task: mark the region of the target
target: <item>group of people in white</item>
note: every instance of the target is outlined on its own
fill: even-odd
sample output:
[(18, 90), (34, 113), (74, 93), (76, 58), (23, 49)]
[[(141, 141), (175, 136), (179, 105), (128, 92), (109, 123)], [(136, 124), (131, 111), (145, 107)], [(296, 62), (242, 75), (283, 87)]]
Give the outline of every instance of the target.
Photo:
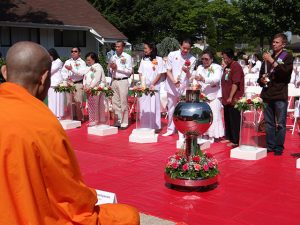
[[(209, 50), (204, 50), (201, 56), (201, 64), (196, 67), (197, 59), (189, 52), (193, 44), (189, 38), (180, 43), (180, 48), (176, 51), (170, 52), (168, 56), (163, 59), (157, 55), (155, 44), (144, 42), (144, 56), (140, 62), (138, 70), (141, 86), (147, 87), (156, 91), (154, 96), (144, 95), (137, 100), (139, 101), (140, 123), (141, 127), (154, 128), (157, 133), (161, 131), (161, 104), (160, 89), (162, 86), (167, 94), (167, 108), (168, 122), (166, 132), (161, 136), (168, 136), (173, 135), (176, 131), (173, 121), (173, 115), (175, 107), (181, 96), (185, 94), (186, 89), (191, 87), (196, 88), (200, 88), (202, 93), (206, 95), (213, 114), (213, 122), (205, 136), (212, 142), (217, 139), (223, 138), (225, 134), (222, 117), (222, 102), (224, 106), (228, 103), (228, 98), (222, 100), (222, 95), (221, 80), (224, 75), (224, 84), (228, 84), (228, 74), (235, 73), (236, 64), (232, 64), (230, 57), (228, 59), (230, 67), (226, 67), (226, 60), (223, 60), (222, 65), (215, 63), (213, 54)], [(54, 87), (64, 80), (68, 79), (72, 79), (76, 87), (77, 92), (71, 95), (75, 108), (75, 119), (83, 121), (83, 91), (101, 85), (110, 85), (114, 93), (112, 100), (112, 106), (114, 125), (122, 129), (126, 129), (128, 125), (129, 110), (128, 101), (129, 79), (133, 73), (133, 68), (132, 57), (128, 54), (124, 52), (124, 42), (118, 40), (115, 44), (115, 52), (110, 58), (108, 64), (108, 68), (112, 76), (110, 80), (105, 77), (103, 68), (99, 63), (97, 54), (93, 52), (88, 53), (85, 58), (85, 61), (80, 58), (80, 47), (75, 47), (71, 49), (71, 57), (63, 64), (54, 48), (49, 50), (53, 63), (52, 68), (51, 85), (48, 95), (48, 101), (49, 107), (58, 118), (62, 118), (64, 111), (64, 94), (54, 92)], [(104, 105), (104, 96), (94, 96), (87, 94), (87, 100), (89, 116), (89, 126), (93, 126), (99, 124)], [(261, 65), (256, 54), (249, 58), (249, 62), (247, 66), (242, 65), (237, 71), (239, 79), (243, 80), (244, 73), (258, 73)], [(300, 84), (299, 74), (300, 68), (300, 60), (299, 65), (296, 63), (293, 70), (294, 78), (294, 83), (296, 86)], [(229, 91), (224, 90), (233, 101), (230, 92), (235, 83), (244, 86), (244, 81), (234, 81), (234, 77), (232, 83), (229, 87)], [(238, 87), (236, 92), (242, 95), (245, 89)], [(224, 119), (226, 116), (227, 108), (224, 112)], [(227, 121), (230, 121), (230, 119), (225, 119), (225, 126)], [(183, 135), (179, 133), (181, 139)]]

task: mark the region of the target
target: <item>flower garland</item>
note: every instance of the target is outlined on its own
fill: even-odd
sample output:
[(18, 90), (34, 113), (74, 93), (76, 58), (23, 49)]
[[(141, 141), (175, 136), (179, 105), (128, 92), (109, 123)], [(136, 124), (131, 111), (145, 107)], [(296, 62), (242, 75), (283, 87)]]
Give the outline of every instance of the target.
[(225, 81), (227, 81), (231, 71), (230, 68), (225, 68)]
[(130, 87), (128, 94), (130, 96), (138, 97), (142, 97), (143, 94), (147, 95), (146, 96), (150, 95), (151, 97), (158, 91), (156, 90), (151, 89), (148, 87), (139, 86), (135, 86), (131, 88)]

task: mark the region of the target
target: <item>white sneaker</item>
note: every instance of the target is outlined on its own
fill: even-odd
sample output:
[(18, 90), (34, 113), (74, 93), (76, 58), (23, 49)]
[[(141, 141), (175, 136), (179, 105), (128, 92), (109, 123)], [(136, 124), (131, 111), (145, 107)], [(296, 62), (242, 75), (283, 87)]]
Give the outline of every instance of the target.
[(164, 137), (173, 135), (173, 132), (172, 131), (168, 131), (165, 133), (161, 135), (164, 136)]

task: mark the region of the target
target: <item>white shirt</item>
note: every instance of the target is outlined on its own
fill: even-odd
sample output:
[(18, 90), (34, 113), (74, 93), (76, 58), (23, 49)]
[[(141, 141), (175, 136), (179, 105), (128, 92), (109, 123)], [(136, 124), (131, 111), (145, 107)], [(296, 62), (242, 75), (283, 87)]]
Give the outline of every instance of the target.
[(130, 55), (124, 52), (123, 51), (119, 57), (116, 53), (112, 56), (110, 61), (116, 64), (117, 66), (117, 70), (112, 70), (110, 67), (110, 72), (112, 73), (112, 77), (115, 78), (121, 78), (130, 77), (130, 76), (132, 73), (132, 59)]
[[(142, 59), (139, 67), (138, 72), (139, 73), (141, 74), (143, 78), (146, 86), (149, 87), (154, 79), (160, 74), (166, 72), (166, 67), (165, 69), (164, 64), (162, 58), (157, 56), (156, 58), (157, 64), (158, 65), (153, 64), (153, 63), (151, 60), (150, 62), (150, 58)], [(155, 86), (155, 90), (159, 90), (160, 84), (158, 81)]]
[(259, 73), (262, 63), (260, 60), (258, 60), (255, 62), (255, 66), (251, 68), (252, 69), (248, 72), (253, 73)]
[(51, 72), (51, 87), (55, 87), (56, 86), (60, 83), (61, 83), (63, 79), (61, 74), (61, 70), (63, 66), (63, 62), (58, 58), (56, 60), (52, 61)]
[(219, 97), (221, 97), (221, 85), (220, 83), (222, 75), (222, 68), (219, 64), (212, 63), (209, 68), (205, 69), (203, 65), (199, 65), (196, 72), (196, 76), (200, 76), (201, 75), (205, 80), (205, 82), (200, 81), (196, 81), (197, 84), (198, 82), (201, 86), (202, 92), (206, 95), (209, 100), (213, 100)]
[(91, 66), (86, 67), (79, 71), (79, 75), (80, 74), (84, 75), (83, 84), (84, 86), (92, 88), (99, 85), (101, 82), (104, 83), (106, 82), (105, 77), (104, 71), (102, 67), (99, 63), (96, 63)]
[[(180, 91), (183, 91), (188, 87), (189, 79), (187, 79), (186, 75), (182, 70), (182, 68), (187, 60), (191, 61), (190, 62), (190, 66), (189, 69), (191, 75), (193, 72), (196, 61), (196, 58), (189, 53), (187, 55), (183, 56), (182, 57), (181, 50), (177, 50), (169, 53), (168, 58), (167, 69), (171, 71), (172, 74), (174, 79), (176, 80), (180, 77), (180, 82), (183, 90)], [(180, 90), (178, 90), (173, 82), (171, 81), (169, 77), (167, 77), (166, 84), (165, 88), (168, 93), (174, 95), (178, 95)], [(183, 94), (185, 93), (180, 93)]]
[[(78, 72), (86, 67), (86, 65), (85, 61), (80, 58), (79, 58), (75, 60), (72, 58), (66, 61), (61, 71), (63, 79), (67, 79), (69, 78), (73, 80), (74, 82), (83, 80), (83, 75)], [(72, 70), (69, 70), (65, 68), (65, 65), (72, 66)]]

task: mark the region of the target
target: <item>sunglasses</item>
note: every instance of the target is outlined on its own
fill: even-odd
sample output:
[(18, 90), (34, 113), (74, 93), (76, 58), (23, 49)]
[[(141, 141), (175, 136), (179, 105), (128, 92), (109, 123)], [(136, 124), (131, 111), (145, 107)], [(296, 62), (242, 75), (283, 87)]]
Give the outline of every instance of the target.
[(73, 51), (72, 49), (71, 53), (78, 53), (78, 51), (76, 50)]

